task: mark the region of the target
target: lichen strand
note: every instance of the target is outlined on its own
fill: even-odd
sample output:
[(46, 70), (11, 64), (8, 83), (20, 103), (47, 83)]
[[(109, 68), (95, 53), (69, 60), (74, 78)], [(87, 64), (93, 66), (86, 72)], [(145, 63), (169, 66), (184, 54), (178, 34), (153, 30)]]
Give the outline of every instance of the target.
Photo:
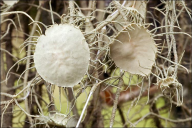
[[(130, 1), (130, 3), (129, 1), (127, 5), (124, 5), (128, 8), (134, 8), (140, 13), (143, 18), (147, 17), (145, 16), (146, 14), (146, 4), (147, 6), (146, 1)], [(134, 5), (134, 3), (135, 3), (135, 4)]]
[(90, 53), (89, 48), (82, 33), (79, 29), (72, 25), (66, 24), (61, 24), (59, 25), (55, 24), (46, 30), (45, 35), (42, 35), (39, 37), (34, 56), (35, 68), (36, 66), (37, 71), (41, 76), (43, 79), (53, 84), (55, 84), (59, 86), (68, 87), (72, 87), (80, 82), (83, 77), (85, 74), (88, 68), (90, 56)]
[[(124, 8), (124, 14), (120, 15), (119, 14), (115, 20), (116, 21), (118, 22), (114, 24), (115, 27), (119, 32), (123, 30), (124, 28), (122, 27), (127, 26), (131, 24), (145, 24), (144, 16), (140, 14), (140, 12), (135, 8), (131, 7), (128, 7)], [(126, 17), (126, 21), (125, 19)]]
[(181, 106), (183, 102), (183, 88), (182, 84), (178, 82), (179, 81), (172, 76), (169, 76), (169, 77), (162, 79), (156, 84), (159, 86), (160, 86), (160, 88), (164, 96), (165, 96), (172, 99), (175, 94), (177, 98), (176, 100), (177, 106)]
[(114, 61), (116, 65), (122, 69), (131, 73), (140, 75), (145, 76), (150, 74), (152, 67), (155, 61), (157, 49), (156, 45), (153, 39), (150, 35), (150, 33), (148, 33), (146, 28), (142, 26), (138, 27), (137, 25), (133, 24), (132, 24), (130, 28), (132, 28), (132, 30), (124, 30), (118, 34), (118, 36), (114, 39), (116, 39), (110, 46), (110, 53), (111, 57)]
[(3, 2), (9, 6), (11, 6), (18, 2), (20, 0), (8, 0), (10, 1), (6, 0), (3, 0)]
[(158, 86), (160, 86), (160, 88), (165, 89), (169, 88), (173, 90), (173, 89), (177, 88), (181, 88), (182, 86), (182, 84), (181, 84), (177, 81), (178, 80), (172, 77), (168, 77), (163, 79), (162, 79), (158, 82)]

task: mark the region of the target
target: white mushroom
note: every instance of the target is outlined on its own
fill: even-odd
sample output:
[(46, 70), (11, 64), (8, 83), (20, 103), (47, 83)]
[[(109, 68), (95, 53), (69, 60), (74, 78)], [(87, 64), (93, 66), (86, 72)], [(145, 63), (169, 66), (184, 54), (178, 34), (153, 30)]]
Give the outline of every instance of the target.
[(152, 67), (155, 61), (157, 49), (156, 45), (153, 39), (150, 35), (150, 34), (145, 27), (142, 26), (138, 27), (137, 25), (133, 24), (127, 27), (134, 29), (132, 30), (125, 30), (119, 33), (112, 44), (110, 44), (110, 53), (111, 57), (114, 61), (116, 65), (117, 66), (124, 70), (129, 72), (133, 74), (136, 74), (144, 76), (149, 75), (151, 72)]
[(84, 76), (88, 69), (89, 61), (90, 57), (90, 53), (88, 45), (81, 31), (76, 27), (72, 25), (66, 24), (61, 24), (59, 25), (55, 24), (49, 28), (45, 31), (45, 35), (41, 35), (38, 40), (35, 51), (34, 56), (35, 68), (36, 66), (37, 71), (42, 78), (47, 81), (53, 84), (64, 87), (72, 87), (80, 82), (81, 80)]

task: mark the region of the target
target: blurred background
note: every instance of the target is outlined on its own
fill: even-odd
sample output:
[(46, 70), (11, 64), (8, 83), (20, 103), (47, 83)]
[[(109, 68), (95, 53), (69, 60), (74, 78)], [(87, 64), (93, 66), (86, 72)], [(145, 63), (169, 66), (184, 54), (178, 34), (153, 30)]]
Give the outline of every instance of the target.
[[(67, 22), (70, 11), (69, 1), (63, 0), (42, 1), (38, 0), (22, 0), (9, 2), (11, 1), (0, 1), (1, 11), (1, 102), (1, 127), (21, 127), (25, 128), (30, 127), (58, 127), (75, 126), (84, 106), (92, 86), (98, 81), (106, 79), (113, 76), (118, 76), (122, 78), (123, 82), (123, 86), (119, 98), (115, 115), (113, 127), (156, 127), (160, 128), (165, 127), (192, 127), (191, 111), (192, 101), (192, 92), (191, 88), (192, 84), (192, 77), (191, 73), (192, 67), (192, 48), (191, 37), (192, 33), (191, 22), (191, 17), (192, 1), (187, 0), (175, 1), (154, 0), (142, 1), (127, 0), (128, 6), (137, 8), (140, 2), (144, 2), (146, 9), (145, 18), (145, 22), (153, 24), (147, 29), (154, 30), (153, 34), (162, 36), (157, 36), (155, 42), (159, 46), (161, 57), (157, 57), (156, 62), (157, 67), (161, 70), (165, 70), (170, 74), (174, 69), (167, 67), (174, 67), (175, 56), (174, 49), (168, 45), (175, 41), (178, 59), (178, 63), (188, 69), (188, 73), (182, 66), (178, 66), (177, 77), (178, 82), (182, 84), (183, 90), (182, 98), (183, 96), (183, 104), (177, 107), (177, 95), (172, 95), (168, 98), (162, 91), (157, 83), (157, 77), (151, 73), (150, 79), (144, 78), (137, 75), (132, 75), (126, 72), (122, 77), (119, 68), (112, 62), (108, 63), (107, 57), (105, 66), (100, 63), (89, 69), (89, 74), (93, 77), (89, 80), (87, 74), (84, 78), (83, 85), (79, 84), (72, 88), (60, 88), (55, 85), (51, 85), (40, 78), (37, 74), (35, 68), (29, 69), (34, 66), (33, 60), (28, 61), (29, 55), (33, 55), (36, 46), (31, 44), (37, 41), (40, 29), (30, 20), (29, 15), (34, 21), (39, 21), (39, 25), (43, 34), (48, 26), (52, 25), (51, 15), (53, 15), (54, 22), (58, 24)], [(120, 80), (112, 79), (103, 83), (97, 88), (92, 97), (84, 114), (83, 120), (80, 127), (109, 127), (118, 84)], [(82, 0), (81, 1), (75, 0), (75, 6), (76, 10), (81, 10), (81, 17), (75, 21), (82, 31), (85, 32), (88, 19), (94, 29), (100, 24), (104, 22), (115, 10), (111, 0), (100, 0), (96, 1)], [(107, 27), (107, 31), (106, 35), (110, 37), (114, 32), (110, 24)], [(171, 53), (168, 61), (162, 57), (167, 57), (167, 53)], [(57, 121), (65, 121), (69, 123), (58, 124)], [(170, 90), (174, 90), (176, 85), (173, 84), (173, 87), (170, 86)], [(167, 32), (171, 30), (171, 25), (175, 26), (172, 32)], [(158, 75), (155, 68), (151, 71)], [(173, 38), (168, 34), (173, 34)], [(121, 4), (125, 1), (119, 1)], [(17, 10), (24, 13), (16, 12)]]

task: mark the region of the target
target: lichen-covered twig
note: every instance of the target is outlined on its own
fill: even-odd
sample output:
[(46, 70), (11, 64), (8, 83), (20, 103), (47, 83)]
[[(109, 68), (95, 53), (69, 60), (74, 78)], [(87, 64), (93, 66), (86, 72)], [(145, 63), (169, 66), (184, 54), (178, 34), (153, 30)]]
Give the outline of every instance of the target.
[(115, 98), (112, 112), (111, 117), (110, 124), (110, 128), (112, 128), (114, 123), (115, 116), (117, 107), (120, 94), (121, 88), (124, 84), (124, 82), (122, 78), (120, 78), (119, 80), (118, 87), (120, 88), (117, 88), (116, 94)]

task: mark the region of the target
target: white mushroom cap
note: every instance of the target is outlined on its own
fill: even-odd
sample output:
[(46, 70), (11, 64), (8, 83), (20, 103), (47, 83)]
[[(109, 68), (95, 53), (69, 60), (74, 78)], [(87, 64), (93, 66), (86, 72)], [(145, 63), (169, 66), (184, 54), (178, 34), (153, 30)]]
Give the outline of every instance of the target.
[(124, 70), (130, 72), (128, 73), (136, 74), (144, 76), (149, 75), (151, 72), (152, 67), (155, 61), (157, 49), (156, 45), (153, 39), (147, 31), (147, 29), (142, 26), (140, 27), (134, 24), (128, 27), (131, 27), (135, 29), (133, 30), (123, 31), (119, 33), (115, 39), (117, 39), (111, 44), (110, 45), (110, 53), (111, 57), (114, 61), (116, 65), (117, 66)]
[(37, 71), (42, 78), (47, 81), (53, 84), (64, 87), (72, 87), (80, 82), (81, 80), (84, 76), (88, 69), (89, 61), (90, 57), (90, 53), (88, 45), (82, 33), (79, 29), (72, 25), (66, 24), (61, 24), (59, 25), (55, 24), (49, 28), (45, 31), (45, 35), (41, 35), (38, 40), (38, 41), (34, 55), (34, 60)]

